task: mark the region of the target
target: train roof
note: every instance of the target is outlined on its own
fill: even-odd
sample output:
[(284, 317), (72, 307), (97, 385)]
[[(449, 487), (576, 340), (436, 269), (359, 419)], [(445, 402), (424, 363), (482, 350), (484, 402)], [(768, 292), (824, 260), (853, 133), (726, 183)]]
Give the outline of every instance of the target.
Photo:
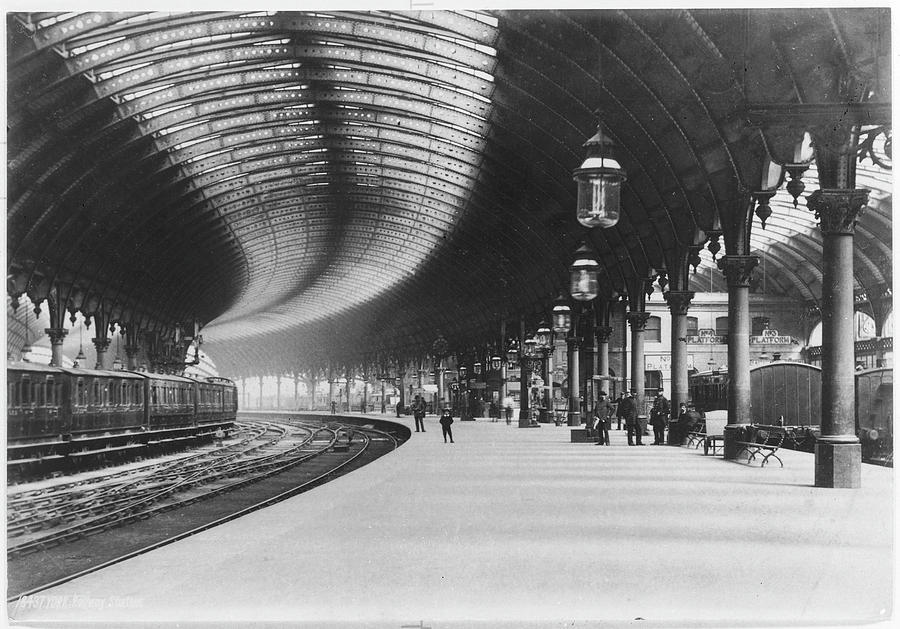
[(38, 372), (43, 373), (66, 373), (63, 369), (58, 367), (54, 367), (44, 364), (28, 362), (29, 361), (16, 361), (7, 363), (8, 371)]
[[(794, 366), (812, 369), (817, 371), (821, 371), (821, 367), (797, 361), (788, 361), (774, 361), (763, 364), (750, 366), (750, 371), (775, 366)], [(689, 375), (689, 377), (720, 375), (727, 375), (728, 371), (727, 368), (713, 370), (699, 371)]]
[(63, 372), (75, 376), (84, 376), (103, 377), (127, 379), (142, 379), (142, 374), (134, 372), (122, 370), (115, 370), (75, 368), (59, 368)]

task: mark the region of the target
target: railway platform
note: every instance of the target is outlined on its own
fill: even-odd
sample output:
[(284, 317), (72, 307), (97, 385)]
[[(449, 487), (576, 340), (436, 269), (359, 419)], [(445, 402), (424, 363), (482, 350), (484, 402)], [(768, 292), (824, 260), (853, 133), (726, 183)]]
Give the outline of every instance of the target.
[[(784, 468), (728, 462), (691, 448), (663, 446), (627, 447), (624, 431), (611, 431), (611, 447), (570, 442), (569, 427), (546, 424), (534, 431), (487, 420), (453, 423), (455, 444), (444, 444), (436, 416), (430, 415), (424, 433), (414, 433), (405, 445), (363, 468), (279, 504), (9, 604), (11, 626), (151, 626), (196, 623), (190, 626), (431, 627), (682, 627), (891, 626), (894, 618), (893, 479), (891, 468), (863, 465), (861, 490), (812, 488), (814, 456), (783, 450)], [(395, 419), (413, 428), (412, 417)]]

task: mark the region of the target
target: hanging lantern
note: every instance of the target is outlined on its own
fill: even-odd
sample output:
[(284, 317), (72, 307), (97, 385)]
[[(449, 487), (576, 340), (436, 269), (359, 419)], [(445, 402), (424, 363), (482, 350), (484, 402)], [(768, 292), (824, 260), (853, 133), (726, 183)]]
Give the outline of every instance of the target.
[(582, 145), (587, 149), (586, 158), (579, 168), (574, 171), (573, 178), (578, 183), (577, 198), (577, 220), (587, 228), (599, 227), (606, 228), (615, 226), (619, 219), (621, 184), (626, 180), (625, 172), (613, 155), (614, 143), (603, 131), (602, 125), (598, 125), (597, 133)]
[(480, 361), (476, 361), (473, 366), (473, 371), (475, 375), (480, 375), (482, 372), (482, 364)]
[(502, 358), (498, 355), (495, 354), (491, 356), (490, 361), (491, 369), (494, 371), (500, 371), (502, 364)]
[(570, 293), (573, 298), (579, 301), (589, 301), (597, 297), (599, 289), (598, 278), (599, 265), (594, 258), (592, 249), (585, 243), (576, 252), (576, 257), (570, 268)]
[(571, 328), (571, 309), (566, 302), (564, 297), (561, 293), (552, 310), (553, 326), (553, 331), (558, 334), (562, 335), (566, 335)]
[(537, 347), (538, 343), (536, 337), (531, 337), (525, 340), (523, 355), (530, 358), (537, 355)]
[(552, 339), (552, 332), (549, 326), (546, 322), (541, 322), (536, 333), (535, 340), (536, 340), (538, 349), (547, 349), (551, 347)]
[(467, 375), (467, 367), (463, 365), (464, 366), (459, 366), (458, 370), (458, 374), (460, 379), (465, 379)]
[(509, 346), (506, 352), (507, 361), (510, 367), (514, 367), (518, 362), (518, 347), (516, 341), (512, 341)]

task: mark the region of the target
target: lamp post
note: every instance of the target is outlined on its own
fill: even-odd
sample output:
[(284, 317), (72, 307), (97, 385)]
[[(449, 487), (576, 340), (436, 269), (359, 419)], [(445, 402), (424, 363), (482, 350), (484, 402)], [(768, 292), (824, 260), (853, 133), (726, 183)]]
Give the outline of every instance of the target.
[(467, 379), (468, 371), (466, 365), (461, 365), (458, 369), (458, 379), (461, 398), (460, 411), (460, 417), (461, 421), (469, 421), (468, 402), (468, 383)]
[(543, 400), (543, 405), (547, 412), (552, 414), (553, 410), (552, 405), (552, 358), (551, 354), (552, 344), (552, 332), (548, 324), (542, 321), (538, 328), (535, 337), (537, 344), (537, 348), (542, 362), (541, 367), (541, 373), (545, 383), (542, 396)]
[[(599, 272), (599, 265), (595, 259), (593, 250), (584, 242), (576, 252), (575, 259), (570, 266), (569, 291), (573, 299), (580, 302), (589, 302), (597, 297), (599, 290), (598, 276)], [(581, 419), (580, 388), (579, 341), (578, 330), (571, 328), (571, 334), (566, 338), (569, 346), (569, 413), (568, 426), (581, 426)]]

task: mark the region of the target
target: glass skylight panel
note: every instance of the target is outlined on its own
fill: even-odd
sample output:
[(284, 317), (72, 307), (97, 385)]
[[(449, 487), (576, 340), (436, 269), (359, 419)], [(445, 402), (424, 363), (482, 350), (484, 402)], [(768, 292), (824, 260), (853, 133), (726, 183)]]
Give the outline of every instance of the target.
[(77, 17), (80, 13), (63, 13), (55, 16), (49, 17), (37, 22), (36, 27), (38, 30), (46, 28), (58, 23)]
[(160, 135), (166, 135), (184, 130), (198, 125), (210, 123), (210, 119), (198, 119), (194, 120), (192, 119), (182, 124), (169, 127), (156, 131)]
[(135, 99), (172, 88), (175, 84), (166, 84), (164, 85), (156, 86), (120, 95), (120, 98), (126, 102)]
[(121, 36), (101, 41), (94, 42), (73, 48), (68, 52), (73, 56), (77, 56), (89, 51), (105, 46), (113, 44), (122, 41), (127, 38)]

